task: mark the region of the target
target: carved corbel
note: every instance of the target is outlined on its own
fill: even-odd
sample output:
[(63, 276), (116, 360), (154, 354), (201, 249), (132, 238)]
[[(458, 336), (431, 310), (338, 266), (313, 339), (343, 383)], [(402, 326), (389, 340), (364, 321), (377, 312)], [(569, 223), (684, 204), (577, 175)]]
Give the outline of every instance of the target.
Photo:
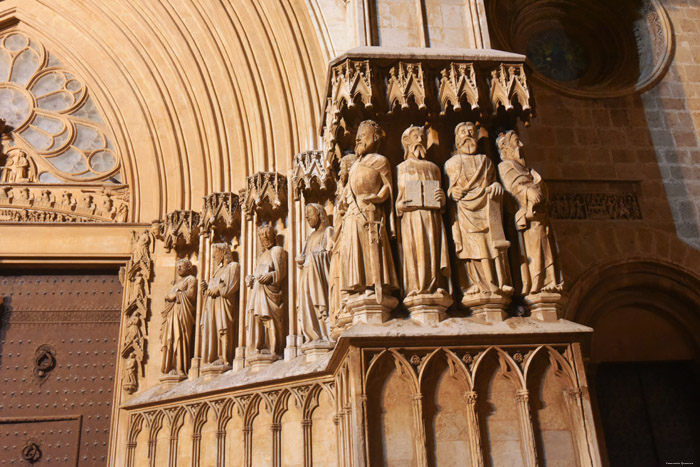
[(411, 96), (419, 109), (422, 110), (426, 108), (426, 91), (423, 66), (420, 62), (412, 63), (399, 62), (397, 65), (390, 68), (387, 91), (387, 101), (389, 105), (389, 115), (398, 106), (403, 110), (409, 108)]
[(201, 230), (207, 232), (213, 231), (218, 232), (232, 232), (240, 229), (241, 213), (241, 205), (239, 195), (231, 192), (221, 192), (208, 195), (204, 199), (201, 217)]
[(164, 242), (165, 249), (169, 252), (174, 249), (179, 253), (183, 250), (187, 250), (194, 249), (199, 239), (200, 223), (200, 213), (190, 210), (177, 210), (167, 214), (165, 222), (162, 225), (158, 238)]
[(497, 68), (491, 71), (490, 94), (491, 103), (494, 115), (501, 106), (507, 111), (513, 111), (517, 100), (524, 113), (523, 120), (528, 121), (532, 113), (531, 97), (527, 82), (524, 66), (522, 63), (518, 64), (507, 64), (501, 63)]
[(302, 191), (312, 190), (325, 191), (328, 189), (332, 178), (324, 160), (322, 151), (306, 151), (295, 155), (294, 161), (292, 181), (292, 186), (295, 199), (299, 199)]
[(271, 220), (284, 214), (287, 208), (287, 180), (285, 176), (275, 172), (259, 172), (247, 178), (247, 185), (242, 202), (242, 205), (246, 212), (246, 216), (250, 221), (256, 213), (261, 219)]
[(441, 109), (440, 114), (444, 116), (450, 104), (456, 112), (462, 110), (462, 102), (466, 103), (471, 110), (479, 110), (479, 93), (475, 69), (472, 63), (461, 63), (453, 62), (448, 67), (441, 70), (441, 76), (438, 97)]

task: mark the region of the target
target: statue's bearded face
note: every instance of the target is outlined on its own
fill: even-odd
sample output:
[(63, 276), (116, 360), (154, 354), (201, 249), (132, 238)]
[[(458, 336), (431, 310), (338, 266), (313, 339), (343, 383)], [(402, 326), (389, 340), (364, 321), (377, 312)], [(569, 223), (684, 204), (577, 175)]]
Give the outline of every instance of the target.
[(261, 244), (265, 250), (271, 249), (275, 244), (275, 234), (274, 230), (270, 229), (264, 229), (259, 232), (259, 237)]
[(312, 206), (306, 206), (306, 219), (309, 224), (311, 228), (315, 229), (319, 226), (320, 222), (320, 216), (316, 208)]
[(362, 156), (371, 152), (375, 149), (378, 139), (375, 130), (369, 126), (361, 126), (357, 132), (356, 141), (355, 151), (358, 156)]
[(407, 136), (404, 144), (407, 148), (407, 152), (412, 155), (416, 157), (421, 159), (425, 158), (427, 150), (426, 148), (427, 144), (427, 137), (424, 130), (421, 128), (413, 128)]
[(516, 133), (509, 133), (504, 137), (505, 139), (500, 149), (501, 157), (504, 160), (523, 161), (521, 152), (521, 148), (523, 145)]
[(475, 154), (478, 148), (476, 129), (473, 125), (463, 125), (458, 130), (456, 136), (456, 147), (460, 152), (468, 154)]
[(221, 248), (214, 248), (214, 252), (213, 253), (215, 264), (218, 264), (224, 261), (225, 253)]

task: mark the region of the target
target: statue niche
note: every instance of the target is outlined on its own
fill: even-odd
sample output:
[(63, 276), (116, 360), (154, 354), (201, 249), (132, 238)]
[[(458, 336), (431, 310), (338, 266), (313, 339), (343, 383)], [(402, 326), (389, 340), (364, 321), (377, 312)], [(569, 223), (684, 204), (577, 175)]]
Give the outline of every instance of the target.
[(427, 135), (424, 127), (411, 126), (403, 132), (401, 140), (404, 151), (404, 161), (397, 166), (397, 177), (398, 193), (396, 205), (399, 226), (404, 302), (414, 319), (436, 321), (443, 317), (445, 311), (453, 302), (450, 292), (450, 265), (447, 238), (442, 219), (442, 211), (446, 202), (446, 197), (441, 185), (441, 171), (437, 165), (425, 159), (427, 151)]
[(227, 243), (214, 243), (212, 246), (214, 263), (216, 267), (209, 282), (201, 281), (200, 288), (204, 301), (205, 299), (200, 323), (201, 341), (201, 356), (203, 365), (219, 366), (223, 369), (230, 368), (233, 356), (235, 325), (237, 321), (238, 310), (236, 296), (238, 291), (240, 278), (240, 267), (238, 263), (233, 261), (232, 253)]
[(521, 152), (522, 144), (516, 132), (508, 131), (499, 135), (496, 141), (502, 161), (498, 167), (501, 180), (515, 203), (514, 219), (520, 245), (518, 260), (520, 279), (517, 292), (523, 295), (546, 293), (561, 293), (563, 284), (562, 275), (557, 263), (557, 249), (553, 231), (549, 223), (547, 196), (546, 188), (539, 173), (527, 167)]
[(189, 259), (179, 259), (176, 264), (176, 269), (179, 280), (175, 281), (170, 291), (165, 298), (165, 307), (162, 313), (163, 320), (160, 334), (162, 354), (161, 372), (165, 375), (161, 380), (180, 380), (185, 378), (190, 365), (192, 349), (191, 341), (194, 329), (196, 296), (197, 292), (197, 280), (193, 274), (193, 267)]
[(462, 301), (465, 306), (474, 308), (494, 303), (506, 306), (513, 291), (510, 281), (506, 253), (510, 243), (506, 240), (502, 225), (501, 206), (503, 188), (496, 178), (495, 166), (485, 154), (477, 154), (478, 142), (476, 126), (471, 121), (458, 124), (455, 130), (455, 152), (445, 165), (445, 171), (448, 178), (448, 195), (454, 202), (452, 233), (459, 264), (465, 266), (468, 283)]
[(333, 236), (333, 229), (330, 225), (324, 207), (318, 204), (312, 203), (306, 206), (305, 212), (307, 222), (313, 230), (308, 237), (300, 255), (296, 258), (296, 262), (301, 271), (299, 276), (297, 313), (300, 329), (304, 337), (305, 344), (319, 343), (326, 346), (330, 345), (329, 300), (329, 279), (330, 256), (329, 245)]
[(263, 225), (258, 230), (259, 239), (263, 252), (258, 256), (253, 274), (246, 276), (246, 286), (251, 289), (246, 308), (246, 340), (251, 360), (267, 360), (271, 361), (277, 359), (281, 353), (285, 337), (284, 321), (285, 317), (285, 302), (283, 294), (283, 285), (287, 270), (287, 252), (281, 247), (276, 245), (276, 233), (272, 225)]
[(387, 158), (377, 153), (384, 135), (383, 131), (376, 122), (368, 120), (360, 123), (357, 132), (355, 152), (357, 158), (349, 170), (348, 179), (338, 204), (343, 220), (339, 240), (340, 256), (345, 263), (340, 269), (340, 289), (348, 293), (347, 308), (354, 321), (379, 322), (385, 321), (388, 314), (399, 302), (391, 294), (399, 285), (395, 270), (388, 232), (394, 235), (393, 194), (391, 168)]

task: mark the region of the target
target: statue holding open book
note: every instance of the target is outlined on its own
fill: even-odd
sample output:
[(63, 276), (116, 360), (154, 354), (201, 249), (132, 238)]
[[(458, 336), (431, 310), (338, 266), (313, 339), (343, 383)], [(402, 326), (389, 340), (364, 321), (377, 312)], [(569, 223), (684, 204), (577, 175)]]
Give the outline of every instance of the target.
[(450, 277), (450, 265), (447, 238), (442, 219), (442, 211), (446, 202), (446, 196), (441, 186), (441, 171), (437, 165), (425, 159), (427, 152), (427, 137), (425, 128), (420, 126), (411, 126), (403, 133), (401, 141), (404, 151), (404, 161), (397, 166), (397, 177), (398, 193), (396, 207), (397, 215), (400, 219), (399, 226), (404, 302), (411, 312), (412, 317), (421, 320), (439, 320), (442, 314), (452, 302), (449, 291)]

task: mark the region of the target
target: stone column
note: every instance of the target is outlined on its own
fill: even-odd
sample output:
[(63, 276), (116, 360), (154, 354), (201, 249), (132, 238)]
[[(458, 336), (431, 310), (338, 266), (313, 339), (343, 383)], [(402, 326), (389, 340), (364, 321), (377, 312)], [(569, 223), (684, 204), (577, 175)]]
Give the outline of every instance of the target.
[(516, 394), (516, 403), (520, 428), (521, 442), (521, 446), (523, 458), (527, 467), (537, 467), (537, 460), (536, 447), (529, 405), (529, 390), (519, 390)]
[(484, 463), (480, 437), (480, 430), (476, 408), (477, 394), (475, 391), (469, 391), (464, 393), (466, 404), (467, 422), (468, 428), (469, 444), (471, 452), (472, 467), (483, 467)]

